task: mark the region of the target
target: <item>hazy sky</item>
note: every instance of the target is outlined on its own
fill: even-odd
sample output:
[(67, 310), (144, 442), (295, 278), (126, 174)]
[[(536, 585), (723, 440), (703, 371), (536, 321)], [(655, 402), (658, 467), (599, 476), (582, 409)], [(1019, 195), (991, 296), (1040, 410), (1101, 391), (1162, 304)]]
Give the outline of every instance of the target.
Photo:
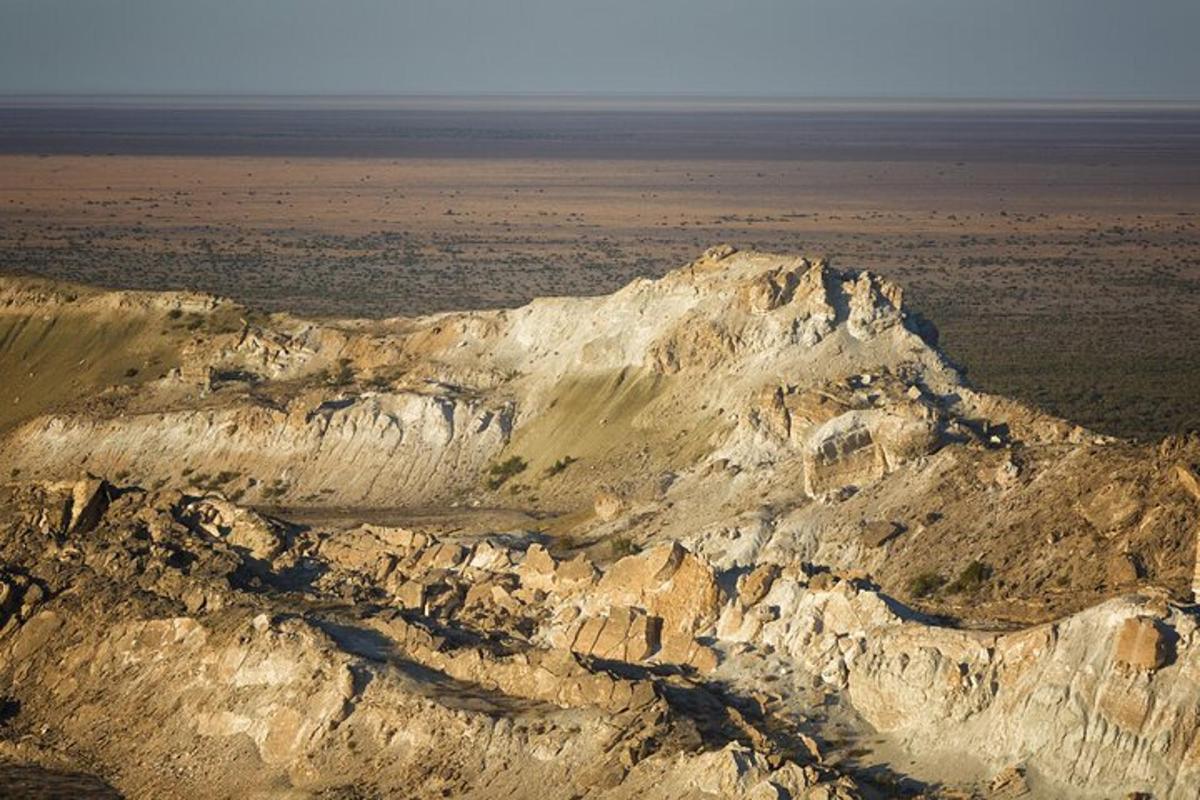
[(0, 0), (0, 93), (237, 93), (620, 92), (840, 96), (1200, 99), (1200, 0)]

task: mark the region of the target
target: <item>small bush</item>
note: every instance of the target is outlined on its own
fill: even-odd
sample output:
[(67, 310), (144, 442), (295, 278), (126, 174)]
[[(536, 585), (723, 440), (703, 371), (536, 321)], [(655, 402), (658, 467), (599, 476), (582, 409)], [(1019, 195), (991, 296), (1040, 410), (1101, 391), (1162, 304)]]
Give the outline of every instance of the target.
[(344, 386), (353, 382), (355, 375), (352, 366), (352, 361), (347, 358), (339, 358), (336, 369), (330, 374), (329, 383), (336, 386)]
[(545, 470), (545, 478), (553, 477), (563, 472), (573, 463), (578, 459), (570, 456), (566, 456), (557, 460), (556, 462)]
[(370, 389), (382, 392), (390, 390), (393, 386), (395, 379), (384, 374), (375, 374), (366, 381), (365, 386)]
[(261, 490), (261, 493), (264, 499), (273, 500), (279, 499), (291, 490), (291, 486), (282, 478), (276, 478), (272, 483)]
[(947, 587), (948, 591), (958, 594), (965, 593), (973, 593), (979, 590), (991, 576), (991, 568), (977, 560), (969, 563), (952, 583)]
[(508, 480), (524, 471), (527, 467), (527, 462), (519, 456), (513, 456), (502, 462), (492, 465), (488, 472), (489, 477), (486, 482), (489, 489), (495, 490), (499, 488)]
[(925, 572), (913, 577), (908, 583), (908, 590), (911, 595), (918, 598), (922, 598), (931, 595), (940, 589), (946, 583), (946, 579), (938, 573), (932, 572)]
[(611, 548), (613, 556), (619, 558), (637, 553), (639, 549), (635, 543), (627, 536), (618, 536), (611, 539)]

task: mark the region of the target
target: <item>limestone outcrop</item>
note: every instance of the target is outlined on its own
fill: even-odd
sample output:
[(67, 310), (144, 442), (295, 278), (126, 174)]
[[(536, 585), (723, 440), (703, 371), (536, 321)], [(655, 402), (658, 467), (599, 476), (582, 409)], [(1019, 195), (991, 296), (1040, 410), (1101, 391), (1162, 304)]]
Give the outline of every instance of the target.
[[(390, 320), (308, 320), (250, 312), (214, 297), (75, 291), (0, 279), (0, 319), (88, 332), (85, 352), (69, 354), (89, 390), (39, 401), (0, 429), (0, 760), (78, 768), (98, 775), (128, 797), (808, 798), (909, 797), (1197, 797), (1200, 787), (1200, 642), (1193, 600), (1200, 512), (1200, 438), (1179, 435), (1153, 446), (1108, 438), (968, 386), (894, 283), (865, 271), (721, 246), (658, 281), (640, 280), (607, 297), (541, 299), (521, 308)], [(119, 326), (122, 338), (111, 347), (94, 344)]]

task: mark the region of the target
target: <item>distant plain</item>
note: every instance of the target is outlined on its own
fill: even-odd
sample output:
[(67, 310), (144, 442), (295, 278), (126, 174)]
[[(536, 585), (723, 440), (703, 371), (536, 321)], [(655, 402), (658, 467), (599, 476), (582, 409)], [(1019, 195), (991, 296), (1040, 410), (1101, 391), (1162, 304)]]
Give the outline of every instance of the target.
[(910, 304), (937, 323), (944, 347), (978, 387), (1022, 398), (1101, 431), (1150, 438), (1200, 425), (1200, 111), (1184, 107), (612, 100), (423, 98), (389, 101), (92, 101), (24, 98), (0, 100), (0, 269), (123, 288), (203, 290), (233, 297), (256, 308), (342, 316), (382, 316), (518, 304), (538, 295), (611, 292), (638, 275), (659, 276), (716, 243), (831, 257), (839, 266), (872, 268), (904, 284)]

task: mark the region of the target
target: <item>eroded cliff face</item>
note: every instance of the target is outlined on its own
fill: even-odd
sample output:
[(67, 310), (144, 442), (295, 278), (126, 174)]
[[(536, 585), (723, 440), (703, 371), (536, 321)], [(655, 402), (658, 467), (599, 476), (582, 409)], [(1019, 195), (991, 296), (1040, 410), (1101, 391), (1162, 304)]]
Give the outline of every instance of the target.
[(1200, 786), (1200, 658), (1191, 595), (1200, 507), (1200, 441), (1179, 437), (1152, 447), (1107, 439), (1017, 404), (973, 392), (934, 347), (931, 326), (906, 309), (900, 288), (867, 273), (836, 270), (825, 262), (718, 248), (659, 281), (639, 281), (608, 297), (545, 299), (516, 310), (376, 322), (323, 322), (253, 315), (212, 297), (109, 294), (10, 282), (3, 291), (1, 363), (23, 392), (69, 361), (62, 336), (30, 336), (30, 326), (103, 332), (120, 316), (133, 350), (89, 345), (77, 396), (44, 398), (1, 430), (0, 673), (10, 712), (0, 746), (10, 759), (86, 766), (131, 796), (497, 796), (830, 798), (918, 795), (1195, 797)]
[[(836, 272), (822, 263), (752, 254), (719, 258), (716, 252), (658, 282), (642, 281), (604, 298), (540, 300), (515, 311), (441, 316), (404, 322), (317, 325), (283, 317), (253, 323), (242, 319), (239, 331), (211, 332), (201, 323), (168, 360), (179, 363), (160, 378), (108, 394), (106, 408), (87, 405), (28, 420), (12, 434), (1, 468), (34, 478), (84, 466), (100, 473), (126, 473), (142, 482), (184, 488), (195, 475), (233, 475), (224, 486), (250, 500), (297, 504), (328, 501), (365, 506), (408, 506), (460, 497), (479, 483), (483, 470), (514, 437), (522, 445), (511, 452), (544, 469), (558, 457), (606, 457), (592, 465), (595, 480), (617, 479), (640, 446), (648, 449), (647, 469), (682, 468), (720, 446), (748, 411), (746, 399), (768, 379), (804, 379), (805, 389), (867, 370), (909, 364), (940, 392), (956, 385), (956, 378), (933, 351), (903, 325), (898, 290), (868, 275)], [(12, 292), (9, 315), (122, 313), (106, 295), (57, 303), (54, 295)], [(572, 436), (561, 442), (562, 426), (627, 427), (616, 435)], [(603, 416), (594, 417), (587, 401), (599, 402)], [(211, 306), (231, 317), (227, 305), (213, 299)], [(877, 438), (886, 423), (873, 422)]]
[(224, 474), (220, 486), (242, 497), (274, 502), (369, 505), (402, 500), (406, 506), (446, 500), (476, 486), (485, 467), (501, 451), (511, 434), (512, 406), (505, 403), (490, 404), (467, 398), (411, 392), (377, 394), (369, 393), (324, 401), (312, 408), (283, 409), (243, 402), (218, 407), (145, 413), (128, 417), (54, 416), (25, 427), (18, 435), (37, 444), (13, 453), (11, 468), (23, 473), (56, 475), (71, 463), (108, 474), (164, 475), (154, 483), (185, 486)]
[(351, 788), (371, 796), (533, 796), (528, 776), (564, 795), (598, 797), (869, 797), (881, 787), (860, 784), (830, 750), (818, 712), (833, 699), (860, 723), (932, 763), (965, 752), (981, 765), (981, 784), (1015, 766), (1036, 795), (1108, 797), (1135, 790), (1166, 798), (1193, 797), (1200, 771), (1200, 647), (1195, 617), (1152, 592), (1120, 598), (1063, 620), (1005, 634), (940, 627), (858, 578), (801, 563), (765, 563), (724, 572), (672, 541), (602, 564), (582, 554), (556, 557), (532, 536), (439, 537), (402, 528), (366, 525), (324, 533), (298, 529), (222, 500), (92, 484), (12, 489), (6, 494), (0, 678), (20, 710), (8, 723), (11, 734), (42, 732), (42, 750), (5, 745), (8, 755), (82, 759), (133, 796), (238, 796), (291, 792), (298, 796)]

